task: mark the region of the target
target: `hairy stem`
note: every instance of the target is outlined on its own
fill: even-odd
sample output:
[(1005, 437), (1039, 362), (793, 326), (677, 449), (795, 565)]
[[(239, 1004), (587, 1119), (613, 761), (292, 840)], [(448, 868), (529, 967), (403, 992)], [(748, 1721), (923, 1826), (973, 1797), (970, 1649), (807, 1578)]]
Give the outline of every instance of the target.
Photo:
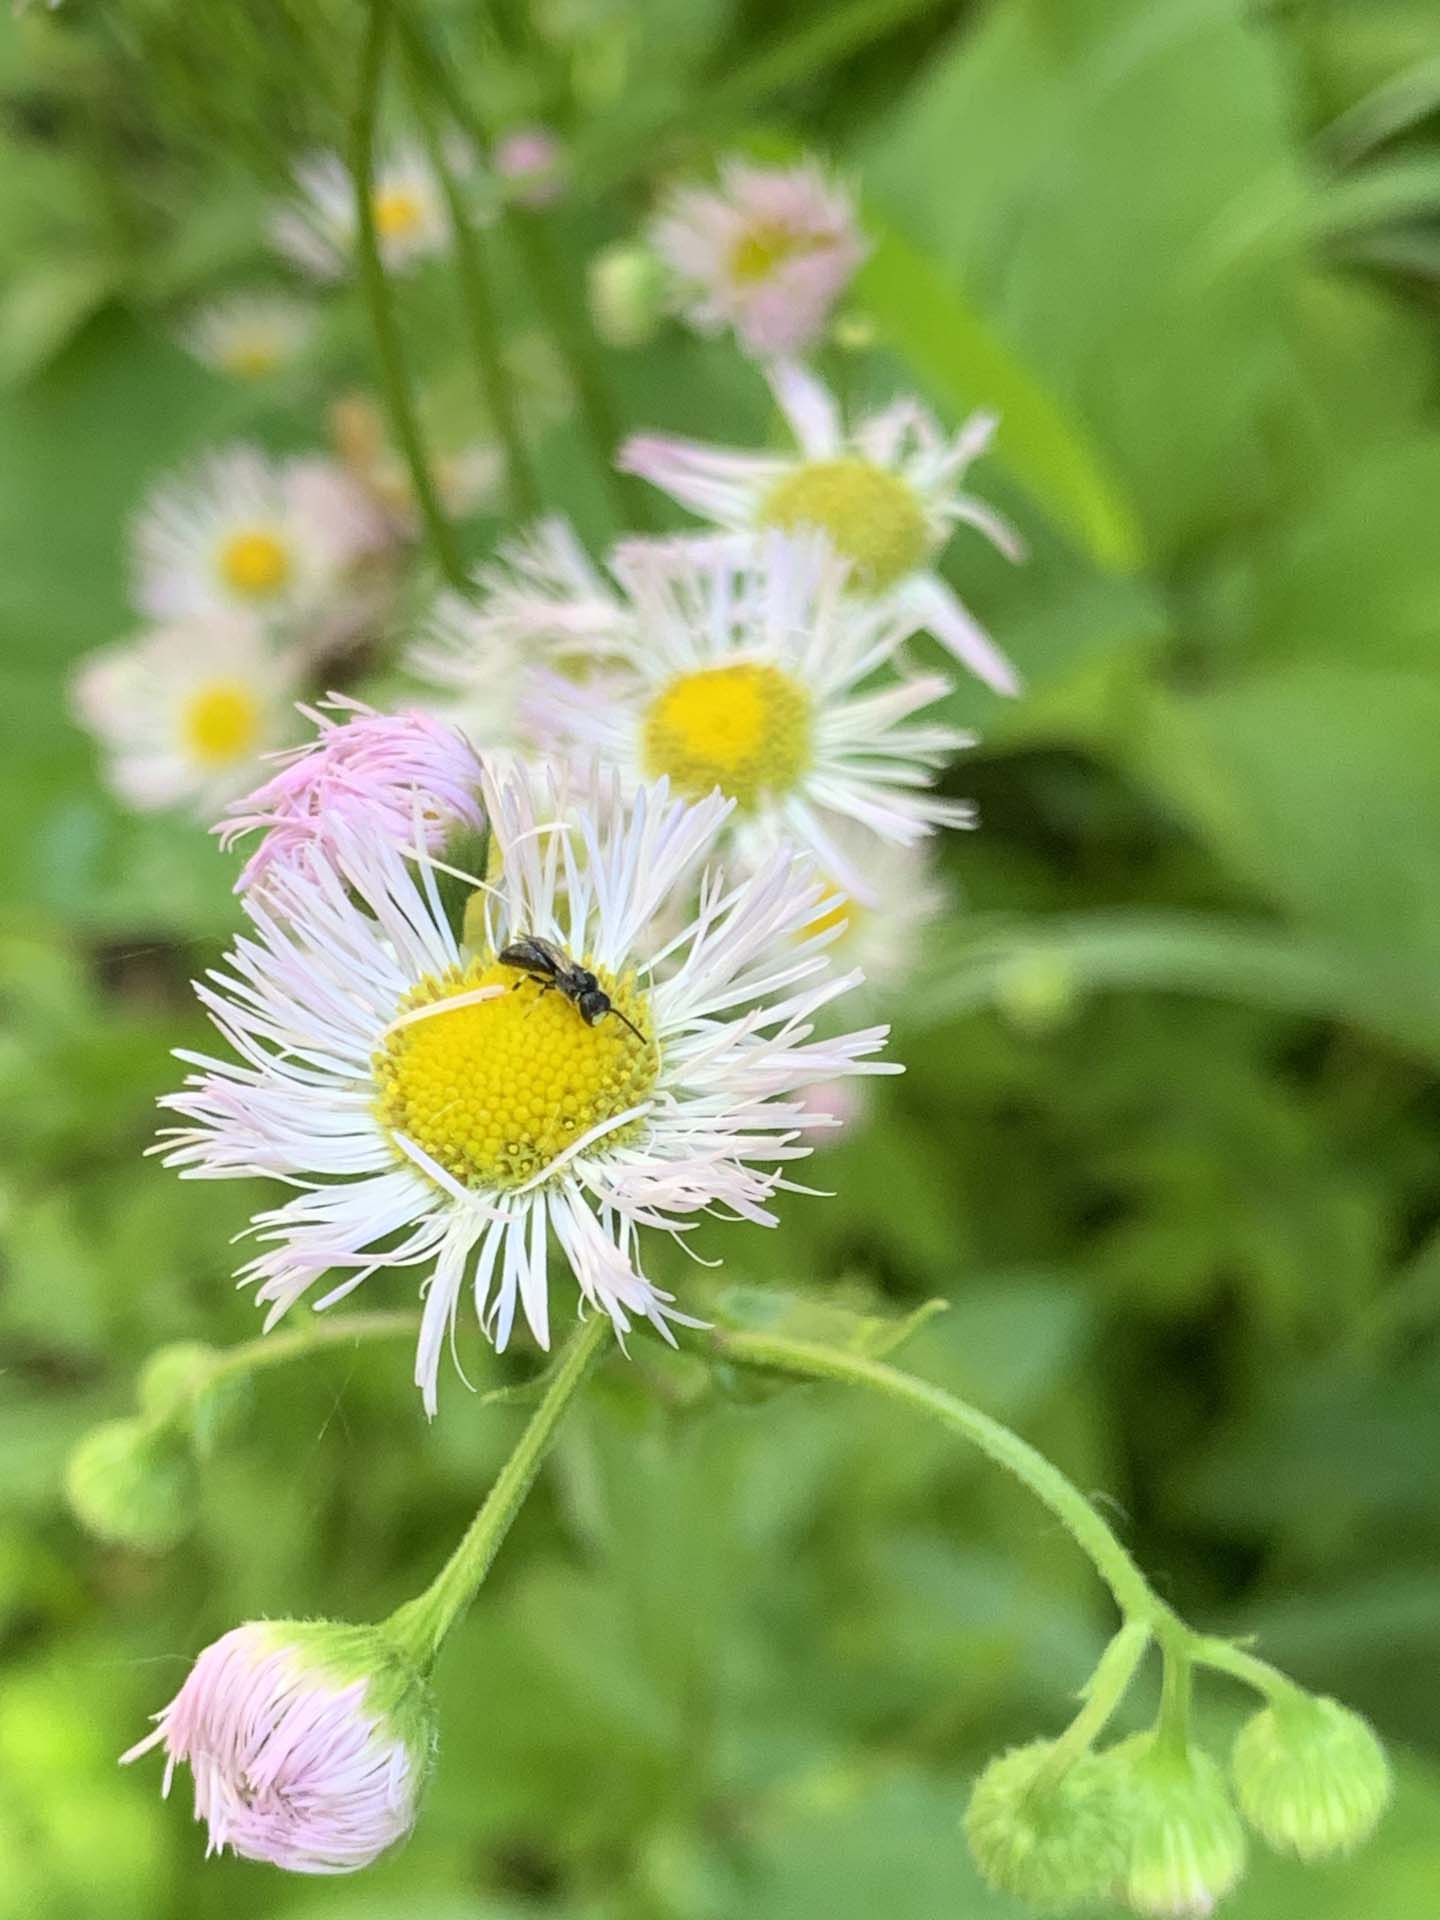
[(1175, 1619), (1105, 1521), (1072, 1482), (1032, 1446), (996, 1420), (944, 1390), (889, 1365), (852, 1352), (770, 1334), (725, 1331), (717, 1335), (716, 1346), (728, 1359), (753, 1367), (816, 1380), (863, 1386), (934, 1420), (982, 1451), (988, 1458), (1024, 1483), (1063, 1525), (1108, 1586), (1124, 1619), (1147, 1622), (1156, 1630)]
[(430, 1666), (450, 1629), (470, 1606), (531, 1487), (565, 1413), (611, 1333), (610, 1321), (598, 1310), (578, 1329), (550, 1376), (544, 1392), (520, 1438), (479, 1511), (444, 1567), (425, 1591), (399, 1608), (384, 1625), (387, 1632), (404, 1646), (422, 1667)]
[(204, 1379), (205, 1388), (229, 1377), (245, 1375), (332, 1348), (358, 1345), (367, 1340), (417, 1336), (419, 1323), (417, 1314), (397, 1311), (318, 1318), (315, 1324), (248, 1341), (225, 1350)]

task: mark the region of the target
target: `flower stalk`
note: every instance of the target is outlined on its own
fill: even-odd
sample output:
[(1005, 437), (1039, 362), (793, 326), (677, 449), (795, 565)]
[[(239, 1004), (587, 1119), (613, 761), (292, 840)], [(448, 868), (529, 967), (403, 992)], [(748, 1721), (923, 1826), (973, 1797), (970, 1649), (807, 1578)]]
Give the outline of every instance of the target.
[(363, 45), (359, 93), (352, 129), (350, 164), (356, 199), (356, 249), (360, 280), (376, 342), (385, 397), (397, 441), (408, 466), (419, 511), (437, 561), (449, 584), (464, 594), (470, 588), (451, 526), (440, 501), (420, 423), (378, 242), (374, 209), (374, 174), (376, 131), (381, 84), (393, 20), (391, 0), (371, 0)]
[(606, 1315), (592, 1311), (564, 1350), (524, 1431), (471, 1524), (444, 1566), (424, 1592), (402, 1605), (383, 1625), (384, 1634), (406, 1651), (421, 1669), (428, 1671), (449, 1631), (470, 1607), (555, 1438), (562, 1419), (613, 1331)]

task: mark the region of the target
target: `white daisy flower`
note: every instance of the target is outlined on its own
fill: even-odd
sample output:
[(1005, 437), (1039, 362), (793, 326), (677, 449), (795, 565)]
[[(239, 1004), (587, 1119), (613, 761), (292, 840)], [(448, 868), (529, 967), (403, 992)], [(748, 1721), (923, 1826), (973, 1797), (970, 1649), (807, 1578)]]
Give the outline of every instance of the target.
[[(692, 885), (730, 810), (719, 794), (689, 806), (656, 785), (623, 808), (612, 795), (581, 807), (556, 791), (549, 830), (524, 776), (486, 782), (495, 879), (467, 953), (444, 916), (429, 864), (380, 837), (344, 840), (339, 860), (286, 868), (243, 903), (254, 928), (197, 990), (238, 1060), (181, 1054), (197, 1071), (164, 1103), (186, 1122), (156, 1148), (189, 1178), (274, 1176), (299, 1190), (254, 1223), (265, 1250), (242, 1270), (275, 1321), (328, 1274), (336, 1279), (316, 1307), (330, 1306), (384, 1267), (423, 1267), (425, 1306), (414, 1375), (433, 1414), (439, 1357), (468, 1290), (486, 1332), (503, 1347), (520, 1312), (540, 1345), (548, 1346), (550, 1236), (587, 1304), (608, 1314), (621, 1337), (640, 1318), (671, 1340), (670, 1322), (693, 1323), (642, 1273), (638, 1243), (643, 1226), (682, 1236), (704, 1213), (770, 1224), (785, 1165), (802, 1154), (803, 1088), (847, 1074), (899, 1070), (868, 1058), (884, 1045), (885, 1027), (816, 1039), (813, 1023), (858, 977), (831, 973), (822, 937), (781, 949), (814, 913), (819, 893), (787, 851), (733, 887), (709, 872), (700, 883), (698, 912), (679, 937), (658, 946), (650, 930), (675, 890)], [(500, 959), (512, 943), (541, 939), (594, 972), (599, 1001), (550, 990), (540, 971)]]
[(500, 547), (497, 560), (477, 571), (478, 600), (447, 591), (439, 595), (421, 632), (402, 658), (407, 672), (440, 696), (432, 707), (481, 749), (526, 750), (535, 744), (525, 720), (524, 698), (538, 664), (547, 663), (594, 686), (597, 668), (614, 656), (620, 635), (628, 635), (633, 616), (621, 594), (590, 559), (567, 520), (550, 516)]
[(999, 513), (960, 487), (967, 468), (987, 448), (997, 423), (994, 415), (979, 412), (948, 438), (933, 415), (911, 398), (864, 417), (847, 433), (835, 398), (813, 374), (790, 362), (769, 367), (766, 378), (800, 446), (798, 455), (748, 453), (681, 439), (636, 436), (622, 448), (617, 465), (648, 480), (707, 521), (728, 529), (820, 527), (853, 566), (853, 585), (861, 592), (893, 598), (962, 663), (997, 692), (1014, 696), (1021, 689), (1016, 671), (932, 565), (957, 523), (975, 528), (1012, 561), (1024, 558), (1021, 537)]
[[(352, 271), (357, 229), (354, 183), (344, 162), (336, 153), (320, 152), (309, 156), (294, 167), (297, 199), (274, 210), (269, 221), (270, 238), (277, 251), (311, 275), (325, 281), (339, 280)], [(404, 272), (448, 250), (451, 236), (444, 196), (426, 156), (417, 145), (405, 143), (380, 160), (374, 172), (372, 202), (377, 244), (383, 265), (390, 272)]]
[(377, 505), (338, 463), (318, 456), (276, 460), (243, 444), (212, 454), (153, 490), (137, 517), (134, 534), (135, 596), (143, 611), (159, 620), (170, 621), (237, 613), (283, 624), (336, 615), (335, 598), (347, 585), (352, 571), (387, 544), (390, 530)]
[(192, 313), (177, 333), (178, 343), (196, 359), (220, 373), (243, 380), (260, 380), (293, 363), (308, 348), (315, 331), (315, 313), (309, 305), (283, 293), (236, 293), (214, 301)]
[(756, 167), (732, 158), (721, 165), (719, 189), (687, 187), (672, 194), (650, 229), (650, 243), (675, 276), (680, 309), (697, 329), (710, 334), (732, 326), (743, 351), (761, 357), (805, 352), (820, 340), (835, 304), (866, 254), (850, 197), (826, 177), (814, 162), (786, 169)]
[(864, 599), (847, 592), (848, 567), (822, 534), (771, 534), (759, 540), (628, 542), (613, 563), (629, 600), (628, 620), (613, 630), (612, 645), (628, 676), (593, 689), (538, 669), (524, 709), (538, 737), (553, 749), (616, 768), (629, 787), (662, 777), (692, 799), (718, 788), (736, 803), (733, 831), (741, 859), (753, 865), (784, 841), (808, 847), (821, 871), (861, 901), (872, 898), (872, 883), (847, 846), (843, 829), (854, 822), (896, 845), (911, 845), (939, 827), (972, 825), (972, 809), (931, 790), (935, 772), (975, 737), (919, 715), (952, 691), (943, 674), (897, 676), (890, 668), (919, 625), (902, 601)]
[(209, 814), (253, 782), (262, 754), (293, 739), (299, 725), (291, 703), (296, 673), (253, 623), (221, 617), (152, 631), (134, 641), (102, 650), (80, 663), (70, 688), (74, 712), (107, 752), (106, 781), (123, 803), (142, 811), (192, 804), (200, 814)]

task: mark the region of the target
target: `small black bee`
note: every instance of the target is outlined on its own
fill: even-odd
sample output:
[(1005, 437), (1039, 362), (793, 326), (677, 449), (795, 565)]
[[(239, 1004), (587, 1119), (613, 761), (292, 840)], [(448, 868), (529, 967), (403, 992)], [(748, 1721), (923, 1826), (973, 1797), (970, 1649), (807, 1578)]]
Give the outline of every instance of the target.
[[(645, 1045), (645, 1038), (628, 1018), (614, 1006), (593, 972), (576, 964), (561, 948), (538, 936), (523, 935), (502, 949), (497, 956), (499, 963), (516, 968), (543, 982), (541, 995), (556, 989), (574, 1005), (586, 1024), (592, 1027), (611, 1012)], [(516, 981), (517, 988), (525, 983)]]

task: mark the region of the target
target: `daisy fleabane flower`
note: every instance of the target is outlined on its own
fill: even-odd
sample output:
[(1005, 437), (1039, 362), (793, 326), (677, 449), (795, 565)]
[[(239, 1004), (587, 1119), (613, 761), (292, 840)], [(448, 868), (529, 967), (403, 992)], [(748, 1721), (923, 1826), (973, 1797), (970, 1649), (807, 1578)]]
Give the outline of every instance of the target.
[(827, 879), (863, 901), (873, 896), (864, 866), (854, 858), (844, 828), (854, 823), (895, 844), (910, 845), (942, 826), (971, 826), (971, 807), (933, 792), (935, 773), (975, 737), (921, 715), (951, 691), (943, 674), (895, 674), (892, 663), (919, 626), (900, 602), (860, 599), (847, 591), (848, 566), (819, 532), (751, 540), (635, 541), (620, 547), (612, 564), (629, 600), (629, 618), (613, 635), (617, 658), (624, 673), (594, 688), (539, 670), (526, 701), (531, 727), (547, 747), (614, 767), (631, 787), (662, 777), (693, 799), (718, 787), (735, 803), (731, 834), (741, 860), (753, 865), (784, 841), (806, 847)]
[(304, 352), (315, 332), (315, 312), (303, 302), (284, 293), (238, 293), (218, 299), (192, 313), (178, 331), (178, 343), (195, 358), (218, 372), (241, 380), (260, 380), (291, 364)]
[(315, 739), (276, 757), (283, 763), (265, 783), (227, 807), (227, 817), (214, 828), (224, 849), (258, 831), (261, 837), (235, 885), (238, 892), (314, 850), (327, 854), (337, 827), (360, 842), (375, 834), (404, 845), (419, 831), (430, 853), (439, 853), (450, 835), (465, 828), (477, 833), (485, 822), (479, 795), (481, 768), (469, 744), (455, 730), (422, 713), (381, 714), (354, 698), (332, 694), (317, 707), (298, 710), (317, 730)]
[(255, 1621), (233, 1629), (200, 1653), (175, 1699), (156, 1717), (156, 1729), (121, 1757), (126, 1764), (160, 1746), (166, 1755), (163, 1792), (168, 1797), (177, 1765), (188, 1764), (193, 1773), (195, 1817), (208, 1825), (208, 1854), (225, 1851), (294, 1872), (329, 1876), (364, 1869), (411, 1830), (434, 1745), (435, 1711), (427, 1682), (409, 1657), (379, 1629), (322, 1621)]
[(835, 304), (866, 255), (850, 196), (828, 179), (814, 161), (785, 169), (757, 167), (732, 158), (721, 165), (719, 188), (686, 187), (673, 192), (650, 227), (649, 241), (675, 278), (680, 309), (697, 329), (711, 334), (732, 326), (744, 352), (759, 357), (805, 353), (820, 340)]
[[(336, 153), (320, 152), (308, 156), (295, 166), (296, 198), (271, 213), (269, 236), (278, 252), (316, 278), (329, 281), (343, 278), (353, 267), (357, 227), (354, 183), (344, 162)], [(406, 142), (378, 161), (372, 182), (372, 205), (378, 252), (387, 271), (404, 272), (449, 249), (450, 232), (443, 192), (425, 155), (418, 146)]]
[(79, 664), (70, 687), (73, 710), (107, 753), (107, 783), (126, 805), (144, 811), (189, 805), (208, 815), (253, 779), (262, 754), (294, 735), (294, 668), (253, 623), (221, 617), (157, 629), (130, 641), (101, 650)]
[(493, 150), (492, 163), (496, 177), (519, 204), (534, 209), (542, 208), (555, 202), (564, 191), (568, 157), (565, 147), (555, 134), (542, 126), (515, 129), (501, 138)]
[(551, 515), (500, 547), (497, 559), (476, 571), (474, 598), (441, 591), (402, 660), (408, 673), (438, 696), (435, 708), (481, 749), (524, 750), (534, 746), (523, 716), (525, 698), (535, 667), (546, 662), (593, 682), (615, 654), (618, 640), (628, 629), (632, 615), (617, 587), (593, 564), (566, 519)]
[(967, 468), (986, 450), (997, 424), (995, 415), (977, 412), (951, 437), (919, 402), (908, 398), (865, 416), (848, 432), (834, 397), (815, 376), (791, 361), (767, 367), (766, 379), (800, 446), (797, 454), (751, 453), (680, 439), (640, 436), (627, 441), (616, 462), (622, 471), (639, 475), (712, 524), (732, 530), (813, 526), (823, 529), (852, 566), (852, 586), (860, 593), (894, 599), (977, 677), (1002, 695), (1020, 691), (1016, 670), (932, 565), (957, 524), (975, 528), (1013, 562), (1024, 558), (1021, 537), (997, 511), (961, 487)]
[[(885, 1027), (816, 1038), (813, 1023), (859, 976), (832, 974), (821, 937), (784, 945), (813, 915), (821, 892), (788, 849), (734, 885), (706, 871), (694, 917), (668, 938), (657, 931), (713, 850), (730, 806), (718, 793), (690, 806), (658, 783), (622, 805), (612, 788), (584, 802), (554, 788), (549, 813), (536, 809), (531, 782), (520, 772), (484, 783), (491, 842), (483, 914), (466, 916), (471, 947), (461, 948), (424, 858), (380, 838), (335, 833), (335, 861), (297, 862), (242, 898), (253, 929), (197, 991), (238, 1060), (181, 1054), (195, 1069), (183, 1090), (162, 1102), (183, 1120), (155, 1148), (188, 1178), (275, 1177), (300, 1190), (253, 1223), (264, 1250), (242, 1270), (275, 1321), (330, 1274), (323, 1309), (387, 1266), (425, 1269), (415, 1380), (433, 1414), (440, 1353), (468, 1293), (488, 1335), (503, 1348), (521, 1312), (540, 1346), (548, 1346), (550, 1237), (588, 1305), (607, 1314), (622, 1337), (638, 1318), (672, 1341), (671, 1321), (695, 1325), (642, 1272), (638, 1244), (642, 1227), (682, 1236), (704, 1213), (774, 1225), (772, 1204), (808, 1119), (802, 1090), (841, 1075), (899, 1070), (877, 1060)], [(525, 938), (547, 941), (592, 973), (609, 1006), (589, 1012), (501, 954)]]
[(208, 455), (194, 466), (159, 483), (142, 506), (134, 530), (135, 595), (140, 606), (155, 619), (171, 620), (238, 612), (272, 623), (293, 623), (323, 614), (328, 623), (338, 618), (335, 600), (361, 562), (387, 545), (389, 526), (377, 505), (337, 462), (316, 456), (275, 459), (248, 445), (238, 445)]

